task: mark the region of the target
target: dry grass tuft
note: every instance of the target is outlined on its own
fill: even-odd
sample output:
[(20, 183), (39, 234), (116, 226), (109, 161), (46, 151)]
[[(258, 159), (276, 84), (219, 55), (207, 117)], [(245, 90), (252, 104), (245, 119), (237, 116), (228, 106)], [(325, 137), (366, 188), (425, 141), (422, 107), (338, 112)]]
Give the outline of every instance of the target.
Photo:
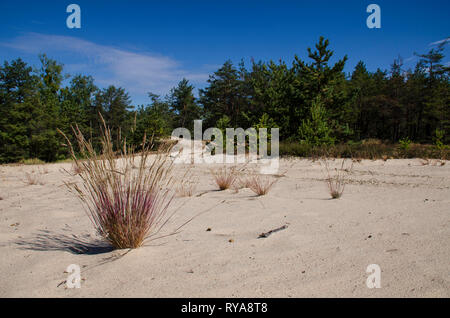
[[(78, 127), (73, 129), (81, 154), (83, 161), (78, 160), (72, 145), (67, 137), (60, 131), (66, 138), (71, 155), (82, 182), (82, 187), (75, 183), (66, 183), (70, 191), (76, 194), (85, 206), (89, 217), (99, 234), (105, 238), (115, 249), (136, 248), (142, 245), (146, 240), (155, 239), (159, 232), (167, 223), (175, 212), (169, 214), (167, 210), (174, 196), (172, 172), (173, 168), (167, 148), (156, 153), (152, 152), (145, 137), (142, 144), (142, 149), (137, 156), (123, 140), (121, 150), (113, 151), (113, 144), (110, 131), (103, 122), (102, 152), (98, 153), (93, 147), (91, 143), (85, 140)], [(138, 169), (132, 169), (137, 163)]]
[(259, 196), (266, 195), (270, 190), (277, 180), (272, 177), (268, 176), (256, 175), (252, 175), (247, 179), (246, 183), (248, 188), (250, 188), (253, 192)]
[(330, 169), (328, 162), (325, 158), (321, 160), (321, 165), (323, 165), (325, 169), (326, 175), (326, 181), (330, 195), (332, 199), (337, 199), (342, 196), (345, 189), (346, 180), (346, 176), (352, 172), (353, 166), (353, 162), (347, 169), (345, 166), (346, 159), (343, 159), (340, 169), (335, 168), (332, 174), (333, 169)]
[(176, 192), (177, 196), (182, 197), (192, 197), (195, 191), (197, 184), (190, 181), (182, 181), (184, 182), (180, 182), (176, 189)]
[(235, 183), (234, 186), (235, 189), (238, 190), (246, 188), (250, 188), (250, 178), (247, 176), (242, 176), (237, 178)]
[(175, 191), (178, 197), (189, 197), (193, 196), (194, 193), (197, 186), (197, 180), (193, 178), (191, 174), (186, 173), (182, 179), (178, 183)]
[(225, 190), (231, 188), (235, 182), (237, 178), (237, 171), (236, 167), (232, 167), (230, 168), (226, 166), (221, 167), (215, 170), (210, 170), (216, 183), (220, 190)]
[(39, 173), (33, 173), (35, 172), (30, 173), (26, 172), (25, 174), (25, 178), (24, 182), (28, 185), (44, 185), (44, 183), (42, 179), (42, 175)]

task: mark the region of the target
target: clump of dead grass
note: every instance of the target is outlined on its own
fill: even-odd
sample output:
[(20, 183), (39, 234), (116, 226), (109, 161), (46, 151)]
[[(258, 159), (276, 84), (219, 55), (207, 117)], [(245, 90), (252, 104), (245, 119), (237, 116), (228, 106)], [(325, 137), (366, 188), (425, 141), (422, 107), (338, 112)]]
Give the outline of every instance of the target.
[(154, 152), (144, 136), (140, 153), (135, 154), (131, 147), (127, 146), (126, 141), (122, 141), (121, 149), (114, 150), (110, 131), (103, 120), (102, 150), (97, 152), (90, 141), (86, 141), (78, 127), (73, 129), (83, 160), (79, 160), (69, 139), (61, 132), (65, 136), (75, 168), (82, 180), (80, 187), (77, 183), (66, 183), (70, 191), (76, 194), (85, 206), (89, 217), (97, 231), (103, 237), (114, 247), (119, 249), (128, 248), (137, 248), (150, 239), (155, 239), (160, 231), (167, 223), (174, 214), (167, 212), (174, 195), (173, 187), (172, 162), (169, 157), (169, 150), (165, 149)]
[(264, 176), (254, 174), (247, 178), (246, 183), (246, 187), (250, 188), (253, 192), (259, 196), (266, 195), (277, 181), (277, 179), (276, 179), (271, 176)]
[(346, 176), (352, 172), (353, 166), (353, 162), (347, 167), (345, 167), (346, 159), (343, 159), (340, 168), (330, 169), (328, 161), (325, 157), (325, 159), (321, 159), (321, 164), (324, 168), (326, 175), (325, 179), (330, 195), (332, 199), (337, 199), (342, 196), (345, 189), (346, 181)]
[(178, 197), (189, 197), (193, 196), (197, 186), (197, 179), (192, 176), (192, 174), (187, 172), (181, 180), (177, 182), (177, 185), (175, 191)]
[(43, 185), (45, 184), (42, 179), (42, 175), (40, 172), (36, 173), (34, 171), (30, 173), (29, 172), (25, 172), (25, 177), (24, 182), (28, 185)]
[(230, 167), (225, 166), (218, 168), (213, 170), (213, 169), (210, 170), (215, 182), (219, 188), (221, 190), (225, 190), (231, 188), (235, 182), (237, 178), (237, 171), (236, 167)]

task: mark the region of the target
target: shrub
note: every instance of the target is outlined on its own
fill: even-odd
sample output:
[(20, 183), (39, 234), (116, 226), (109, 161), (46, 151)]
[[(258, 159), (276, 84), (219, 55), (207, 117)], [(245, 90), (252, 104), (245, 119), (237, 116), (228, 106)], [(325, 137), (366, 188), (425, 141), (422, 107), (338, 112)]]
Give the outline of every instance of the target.
[[(145, 138), (141, 152), (137, 155), (127, 147), (126, 142), (122, 142), (123, 146), (118, 152), (113, 152), (113, 144), (110, 131), (103, 121), (102, 151), (98, 154), (94, 149), (92, 143), (85, 140), (77, 126), (74, 132), (83, 161), (78, 160), (72, 145), (67, 137), (60, 131), (66, 138), (72, 158), (82, 180), (82, 188), (75, 183), (66, 183), (70, 190), (76, 194), (83, 203), (94, 226), (100, 235), (104, 237), (115, 248), (136, 248), (142, 245), (147, 239), (154, 238), (168, 221), (174, 213), (168, 215), (167, 210), (173, 198), (173, 191), (169, 188), (173, 185), (171, 172), (173, 163), (169, 160), (169, 153), (167, 149), (160, 151), (154, 155), (150, 155), (150, 148)], [(138, 169), (133, 169), (134, 162), (139, 162)]]
[(407, 151), (409, 149), (412, 142), (409, 138), (404, 138), (399, 140), (399, 146), (402, 150)]
[(443, 142), (445, 135), (445, 131), (440, 129), (436, 129), (435, 132), (435, 143), (436, 147), (440, 150), (444, 148), (445, 146)]

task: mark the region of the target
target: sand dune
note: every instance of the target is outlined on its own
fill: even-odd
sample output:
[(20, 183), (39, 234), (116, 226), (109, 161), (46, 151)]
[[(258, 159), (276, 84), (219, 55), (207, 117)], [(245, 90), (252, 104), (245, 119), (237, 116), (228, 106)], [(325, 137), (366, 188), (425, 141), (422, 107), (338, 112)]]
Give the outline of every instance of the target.
[[(165, 229), (168, 233), (193, 216), (198, 215), (176, 235), (149, 242), (144, 247), (134, 250), (112, 250), (98, 238), (81, 204), (63, 185), (64, 180), (79, 182), (78, 177), (69, 177), (61, 172), (62, 168), (70, 169), (70, 163), (39, 166), (0, 166), (0, 297), (450, 297), (450, 162), (443, 165), (422, 165), (420, 160), (361, 161), (355, 164), (343, 197), (337, 200), (330, 200), (320, 163), (305, 159), (287, 160), (282, 159), (280, 171), (284, 172), (267, 196), (258, 197), (248, 189), (217, 191), (207, 166), (199, 165), (191, 168), (198, 183), (193, 197), (176, 197), (170, 209), (180, 209)], [(381, 269), (381, 289), (369, 289), (366, 285), (368, 264), (378, 264)], [(65, 281), (69, 274), (64, 272), (71, 263), (81, 266), (81, 288), (67, 288)], [(40, 184), (28, 185), (24, 180), (31, 171), (40, 175)], [(273, 233), (266, 238), (258, 238), (260, 234), (285, 225), (285, 229)]]

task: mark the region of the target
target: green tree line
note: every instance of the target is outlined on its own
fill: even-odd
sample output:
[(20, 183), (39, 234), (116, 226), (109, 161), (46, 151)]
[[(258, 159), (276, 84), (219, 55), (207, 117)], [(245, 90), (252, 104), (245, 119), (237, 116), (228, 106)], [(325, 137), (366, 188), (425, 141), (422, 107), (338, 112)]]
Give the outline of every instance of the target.
[[(64, 140), (57, 130), (62, 130), (68, 137), (72, 136), (71, 127), (75, 124), (95, 145), (100, 146), (101, 123), (99, 113), (112, 130), (117, 147), (124, 137), (129, 144), (139, 145), (145, 136), (159, 138), (169, 135), (174, 128), (181, 127), (192, 129), (194, 119), (205, 120), (203, 127), (255, 127), (280, 128), (280, 138), (285, 141), (315, 145), (325, 145), (354, 142), (372, 138), (390, 142), (409, 140), (419, 143), (449, 144), (450, 126), (450, 96), (449, 67), (443, 64), (445, 41), (424, 54), (416, 54), (418, 61), (414, 69), (405, 69), (401, 57), (394, 60), (389, 70), (368, 71), (362, 60), (349, 75), (344, 72), (347, 55), (333, 63), (329, 62), (333, 55), (327, 39), (321, 37), (314, 48), (308, 48), (308, 60), (303, 61), (296, 55), (290, 65), (284, 61), (251, 61), (249, 68), (242, 62), (236, 65), (228, 61), (209, 77), (206, 87), (198, 90), (198, 98), (194, 93), (195, 87), (184, 78), (164, 97), (149, 92), (149, 103), (145, 105), (133, 105), (125, 88), (112, 86), (101, 89), (96, 86), (93, 77), (79, 74), (73, 76), (63, 75), (63, 65), (43, 54), (37, 69), (30, 66), (21, 59), (6, 61), (0, 67), (0, 163), (15, 162), (30, 158), (38, 158), (47, 162), (63, 159), (68, 155)], [(70, 79), (69, 85), (63, 87), (64, 79)]]

